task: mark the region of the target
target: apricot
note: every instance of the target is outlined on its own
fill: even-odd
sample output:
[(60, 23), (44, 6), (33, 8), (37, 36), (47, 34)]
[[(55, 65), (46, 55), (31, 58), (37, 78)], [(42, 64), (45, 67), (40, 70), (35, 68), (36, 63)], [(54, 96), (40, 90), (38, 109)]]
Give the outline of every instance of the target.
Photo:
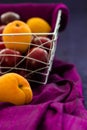
[(5, 74), (1, 76), (0, 77), (0, 102), (6, 102), (11, 103), (15, 105), (21, 105), (30, 103), (32, 99), (33, 95), (33, 93), (29, 83), (24, 77), (18, 74), (14, 73), (8, 73), (6, 74)]
[[(8, 23), (5, 27), (3, 31), (3, 35), (2, 38), (6, 47), (12, 49), (19, 51), (23, 53), (27, 50), (30, 45), (30, 43), (32, 39), (32, 35), (26, 35), (26, 33), (31, 33), (31, 29), (29, 28), (27, 24), (22, 21), (19, 20), (15, 20), (15, 21)], [(6, 34), (14, 34), (9, 36), (8, 35), (4, 35)], [(25, 35), (21, 35), (21, 33), (25, 33)], [(19, 33), (19, 35), (14, 35), (17, 33)]]
[(42, 18), (38, 17), (33, 17), (29, 19), (28, 18), (27, 23), (33, 33), (49, 33), (51, 31), (51, 27), (47, 21)]

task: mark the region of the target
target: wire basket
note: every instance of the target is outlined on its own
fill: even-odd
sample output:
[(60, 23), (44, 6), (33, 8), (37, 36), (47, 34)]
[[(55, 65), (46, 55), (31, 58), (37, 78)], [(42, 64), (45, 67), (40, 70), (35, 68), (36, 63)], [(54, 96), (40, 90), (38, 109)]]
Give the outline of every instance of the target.
[[(44, 45), (48, 43), (46, 42), (44, 42), (44, 43), (40, 45), (36, 45), (36, 48), (42, 48), (46, 49), (48, 53), (48, 58), (47, 56), (48, 61), (46, 62), (42, 62), (41, 60), (37, 60), (33, 58), (29, 57), (29, 56), (33, 52), (30, 52), (29, 55), (23, 55), (19, 55), (18, 57), (14, 54), (10, 55), (12, 54), (0, 54), (0, 58), (1, 56), (2, 58), (0, 62), (0, 73), (1, 75), (11, 72), (15, 72), (20, 74), (26, 78), (29, 82), (33, 82), (42, 84), (46, 84), (48, 79), (49, 74), (51, 70), (53, 61), (55, 55), (55, 51), (56, 49), (58, 36), (60, 24), (62, 11), (60, 9), (58, 12), (55, 28), (53, 32), (49, 33), (23, 33), (7, 34), (0, 34), (0, 36), (6, 35), (7, 36), (12, 36), (16, 35), (17, 36), (32, 35), (34, 37), (38, 38), (39, 41), (38, 35), (39, 36), (43, 36), (47, 35), (50, 39), (50, 48), (46, 48)], [(10, 57), (12, 60), (13, 58), (15, 59), (15, 63), (14, 65), (9, 67), (10, 66), (2, 65), (3, 60), (7, 57)], [(31, 59), (34, 63), (35, 62), (39, 63), (40, 67), (35, 69), (33, 69), (29, 68), (27, 64), (26, 65), (26, 61), (29, 61), (30, 63)], [(29, 48), (28, 49), (28, 53), (30, 50), (30, 49), (33, 45), (33, 43), (31, 43)], [(17, 58), (20, 59), (19, 62), (16, 62), (16, 59)], [(20, 43), (23, 44), (29, 44), (27, 43)], [(9, 42), (8, 44), (10, 44)], [(13, 57), (17, 57), (15, 58)]]

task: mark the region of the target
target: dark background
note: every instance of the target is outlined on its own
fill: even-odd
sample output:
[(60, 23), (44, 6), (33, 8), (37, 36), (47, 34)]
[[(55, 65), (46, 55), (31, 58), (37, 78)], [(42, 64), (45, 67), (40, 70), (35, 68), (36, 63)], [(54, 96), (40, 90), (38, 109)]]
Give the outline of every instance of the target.
[(0, 0), (0, 3), (23, 3), (29, 2), (42, 3), (57, 3), (61, 2), (65, 3), (68, 7), (70, 11), (70, 15), (69, 22), (66, 29), (60, 34), (60, 38), (56, 51), (56, 55), (58, 58), (68, 62), (71, 63), (75, 64), (76, 67), (78, 72), (81, 77), (83, 84), (83, 93), (85, 101), (85, 106), (87, 109), (87, 0), (36, 0), (38, 1), (33, 0), (29, 1), (30, 0), (19, 0), (11, 1), (11, 0), (8, 2), (8, 0)]

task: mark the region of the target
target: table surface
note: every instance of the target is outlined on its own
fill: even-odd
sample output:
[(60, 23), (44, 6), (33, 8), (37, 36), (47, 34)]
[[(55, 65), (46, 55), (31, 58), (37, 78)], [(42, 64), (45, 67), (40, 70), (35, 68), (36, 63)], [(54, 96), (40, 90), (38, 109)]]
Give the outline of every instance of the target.
[(68, 62), (71, 63), (75, 64), (75, 65), (80, 76), (82, 80), (83, 86), (83, 93), (85, 101), (85, 104), (84, 104), (87, 109), (87, 11), (84, 10), (80, 12), (79, 11), (75, 12), (76, 11), (70, 12), (70, 17), (69, 22), (65, 31), (60, 34), (60, 38), (59, 42), (57, 46), (56, 53), (56, 55), (58, 58)]

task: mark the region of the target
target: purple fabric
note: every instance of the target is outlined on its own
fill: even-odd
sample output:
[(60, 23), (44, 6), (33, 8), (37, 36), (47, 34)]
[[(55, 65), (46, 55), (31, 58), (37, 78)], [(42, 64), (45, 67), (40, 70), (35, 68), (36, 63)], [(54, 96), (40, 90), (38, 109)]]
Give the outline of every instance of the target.
[(52, 27), (52, 31), (54, 30), (56, 19), (58, 10), (61, 9), (62, 11), (62, 17), (60, 31), (64, 30), (67, 24), (69, 15), (69, 10), (67, 6), (65, 4), (61, 3), (55, 4), (56, 3), (46, 4), (39, 4), (33, 3), (35, 4), (29, 3), (20, 3), (16, 4), (0, 4), (0, 15), (5, 12), (10, 11), (15, 11), (15, 12), (20, 14), (21, 18), (21, 20), (25, 21), (29, 18), (37, 16), (35, 17), (41, 17), (45, 19)]
[[(0, 130), (78, 130), (87, 130), (87, 112), (84, 106), (84, 99), (82, 91), (82, 84), (81, 79), (77, 71), (75, 66), (73, 64), (69, 64), (62, 61), (58, 60), (55, 59), (52, 68), (52, 70), (49, 76), (48, 83), (45, 85), (41, 85), (39, 86), (36, 84), (33, 85), (32, 88), (34, 96), (32, 101), (30, 104), (26, 105), (19, 106), (15, 106), (11, 104), (5, 103), (1, 103), (0, 106)], [(37, 16), (37, 15), (44, 18), (51, 24), (53, 30), (55, 24), (57, 12), (61, 7), (63, 12), (61, 23), (61, 29), (59, 30), (64, 30), (67, 24), (68, 18), (68, 11), (67, 7), (63, 4), (34, 4), (28, 3), (26, 4), (13, 4), (15, 5), (9, 4), (1, 4), (0, 7), (0, 14), (7, 11), (14, 11), (19, 13), (24, 21), (28, 18), (33, 16)]]
[(33, 99), (31, 103), (27, 105), (18, 106), (14, 106), (10, 104), (6, 104), (4, 103), (0, 104), (0, 130), (78, 130), (87, 130), (87, 112), (85, 109), (83, 102), (84, 99), (82, 93), (82, 85), (80, 77), (74, 65), (66, 63), (62, 62), (64, 61), (55, 60), (54, 61), (51, 73), (50, 74), (48, 82), (46, 85), (37, 86), (36, 83), (32, 88), (34, 95)]

